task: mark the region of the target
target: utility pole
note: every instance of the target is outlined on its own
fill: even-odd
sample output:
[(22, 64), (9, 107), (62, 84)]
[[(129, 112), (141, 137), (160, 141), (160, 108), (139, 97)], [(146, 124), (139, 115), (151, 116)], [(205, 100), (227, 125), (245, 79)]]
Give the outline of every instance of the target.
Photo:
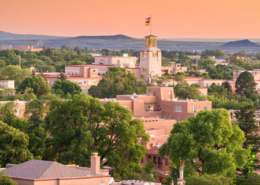
[(19, 51), (19, 65), (21, 68), (21, 53)]

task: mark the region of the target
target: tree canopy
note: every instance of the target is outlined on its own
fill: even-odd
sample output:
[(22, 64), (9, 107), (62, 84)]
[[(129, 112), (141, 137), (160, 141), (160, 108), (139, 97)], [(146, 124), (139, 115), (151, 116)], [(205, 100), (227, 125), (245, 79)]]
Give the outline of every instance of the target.
[(15, 86), (18, 87), (22, 81), (26, 78), (30, 76), (31, 73), (29, 69), (23, 69), (17, 65), (10, 65), (5, 67), (4, 67), (0, 69), (0, 80), (14, 80), (15, 82)]
[(18, 184), (14, 181), (13, 181), (11, 177), (6, 174), (2, 172), (0, 172), (0, 184), (3, 185), (16, 185)]
[(149, 137), (145, 132), (142, 121), (139, 119), (132, 120), (132, 112), (118, 103), (109, 101), (105, 105), (101, 106), (101, 101), (86, 94), (81, 93), (81, 94), (73, 96), (73, 99), (65, 101), (57, 99), (52, 100), (49, 112), (45, 119), (46, 131), (53, 137), (47, 138), (48, 155), (45, 157), (50, 160), (56, 159), (56, 160), (65, 164), (74, 163), (84, 166), (90, 166), (90, 157), (94, 151), (98, 152), (102, 159), (107, 158), (107, 164), (115, 168), (115, 172), (122, 176), (127, 165), (130, 168), (141, 161), (142, 158), (146, 151), (145, 146), (140, 143), (140, 139), (145, 143), (147, 142)]
[(63, 98), (67, 97), (65, 96), (69, 94), (72, 96), (76, 94), (80, 94), (78, 93), (82, 92), (81, 87), (76, 83), (74, 83), (68, 80), (62, 80), (58, 79), (53, 85), (51, 89), (51, 92), (55, 94), (59, 95)]
[(223, 176), (219, 176), (213, 175), (204, 174), (202, 175), (194, 175), (190, 177), (186, 178), (185, 177), (186, 184), (184, 185), (233, 185), (234, 181), (233, 178)]
[(13, 163), (18, 164), (32, 159), (33, 157), (32, 153), (28, 150), (29, 140), (28, 135), (25, 134), (21, 131), (0, 121), (0, 166), (4, 166), (8, 163)]
[(145, 94), (146, 92), (146, 86), (144, 82), (142, 81), (138, 81), (134, 73), (132, 73), (124, 68), (112, 67), (109, 68), (109, 69), (104, 75), (103, 79), (99, 82), (97, 86), (92, 86), (89, 91), (89, 95), (90, 93), (93, 97), (102, 98), (115, 98), (117, 94), (118, 95), (132, 94), (134, 93), (141, 94)]
[(242, 130), (236, 125), (231, 125), (229, 119), (229, 114), (227, 110), (223, 109), (218, 109), (216, 110), (199, 112), (195, 117), (190, 117), (186, 120), (175, 124), (166, 143), (162, 145), (159, 151), (161, 156), (167, 155), (174, 165), (179, 167), (184, 163), (186, 174), (193, 174), (196, 172), (200, 172), (210, 174), (227, 175), (231, 176), (235, 174), (237, 168), (242, 168), (246, 163), (249, 152), (242, 147), (245, 140), (245, 137)]
[(22, 82), (19, 86), (17, 90), (23, 93), (28, 88), (34, 89), (33, 90), (35, 95), (37, 95), (37, 97), (44, 95), (47, 95), (50, 91), (50, 87), (44, 78), (40, 76), (36, 76), (34, 73), (31, 77), (28, 77), (22, 81)]
[(240, 95), (244, 93), (248, 93), (251, 94), (255, 92), (256, 84), (253, 76), (250, 72), (246, 71), (242, 73), (241, 73), (237, 79), (236, 82), (235, 86), (236, 88), (236, 93), (240, 94)]

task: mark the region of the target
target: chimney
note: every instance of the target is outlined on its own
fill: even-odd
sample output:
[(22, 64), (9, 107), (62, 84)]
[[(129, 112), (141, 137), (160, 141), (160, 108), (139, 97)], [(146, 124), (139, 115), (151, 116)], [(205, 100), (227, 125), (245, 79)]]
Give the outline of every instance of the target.
[(179, 171), (180, 179), (183, 179), (183, 169), (180, 169)]
[(97, 155), (99, 154), (95, 152), (95, 154), (94, 152), (92, 157), (91, 155), (91, 173), (95, 175), (98, 174), (100, 174), (100, 156)]
[(185, 185), (186, 182), (183, 178), (184, 169), (180, 169), (179, 172), (180, 176), (178, 180), (177, 178), (177, 185)]
[(170, 185), (174, 185), (173, 178), (170, 183)]
[(6, 163), (6, 168), (10, 168), (16, 166), (18, 164), (12, 164), (8, 163), (7, 165)]

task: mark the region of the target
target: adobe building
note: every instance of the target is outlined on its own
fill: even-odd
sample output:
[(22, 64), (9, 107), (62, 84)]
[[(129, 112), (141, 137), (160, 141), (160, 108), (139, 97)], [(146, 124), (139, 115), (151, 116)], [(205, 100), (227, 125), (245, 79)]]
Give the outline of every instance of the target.
[(41, 48), (34, 48), (34, 46), (32, 45), (18, 45), (14, 48), (21, 51), (27, 51), (38, 52), (44, 50), (41, 46)]
[(95, 56), (95, 63), (92, 64), (110, 65), (115, 65), (113, 66), (122, 68), (124, 67), (127, 68), (134, 68), (136, 64), (137, 58), (138, 57), (132, 56), (128, 56), (128, 54), (123, 54), (123, 56)]
[(162, 66), (162, 71), (167, 72), (170, 74), (177, 74), (178, 72), (183, 73), (187, 72), (187, 67), (182, 67), (180, 63), (171, 62), (171, 65), (169, 66)]
[(172, 87), (147, 87), (146, 94), (142, 95), (133, 94), (131, 95), (117, 95), (115, 99), (101, 99), (102, 104), (104, 104), (108, 101), (113, 101), (118, 102), (132, 111), (134, 117), (139, 117), (144, 118), (149, 117), (162, 118), (168, 120), (173, 120), (182, 121), (186, 119), (191, 116), (195, 116), (198, 111), (205, 110), (211, 110), (212, 105), (211, 102), (207, 100), (203, 101), (189, 99), (183, 100), (175, 98), (174, 92)]
[(15, 95), (15, 81), (13, 80), (0, 80), (0, 91), (6, 91), (4, 92), (8, 95)]
[[(98, 85), (99, 81), (103, 78), (102, 77), (98, 75), (98, 68), (91, 68), (85, 65), (72, 65), (70, 66), (66, 66), (65, 69), (65, 75), (67, 76), (67, 80), (78, 84), (81, 88), (83, 93), (88, 93), (88, 91), (91, 87), (93, 85)], [(60, 75), (60, 73), (44, 73), (47, 83), (52, 87), (53, 85), (59, 77)], [(38, 75), (40, 75), (40, 73), (35, 73)]]
[(12, 49), (12, 45), (5, 45), (4, 42), (1, 46), (0, 44), (0, 50), (4, 50), (8, 49), (11, 50)]
[[(221, 85), (228, 80), (222, 79), (206, 79), (199, 77), (187, 77), (186, 76), (185, 81), (187, 81), (189, 85), (196, 84), (197, 84), (201, 87), (199, 88), (205, 88), (210, 87), (214, 82), (217, 85)], [(175, 77), (174, 76), (170, 78), (172, 79), (174, 84), (177, 84), (174, 80)]]

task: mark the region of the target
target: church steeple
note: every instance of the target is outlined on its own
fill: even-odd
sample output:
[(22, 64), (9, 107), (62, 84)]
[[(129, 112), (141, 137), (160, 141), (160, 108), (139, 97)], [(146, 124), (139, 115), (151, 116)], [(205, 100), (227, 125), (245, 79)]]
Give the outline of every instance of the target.
[(145, 47), (157, 47), (157, 36), (151, 35), (147, 35), (149, 36), (145, 36)]

